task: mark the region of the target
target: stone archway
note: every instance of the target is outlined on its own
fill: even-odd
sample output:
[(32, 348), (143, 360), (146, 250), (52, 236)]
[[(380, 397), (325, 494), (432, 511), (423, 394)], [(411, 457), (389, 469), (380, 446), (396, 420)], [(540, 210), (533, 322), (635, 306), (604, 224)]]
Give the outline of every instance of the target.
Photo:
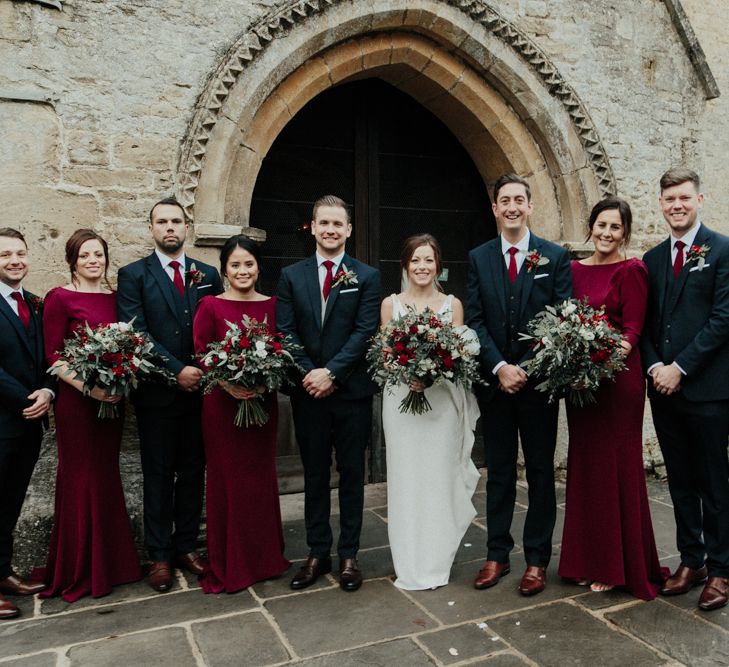
[(605, 152), (583, 104), (548, 59), (529, 39), (482, 1), (444, 3), (436, 0), (395, 0), (354, 3), (312, 0), (287, 3), (244, 34), (226, 55), (199, 101), (181, 156), (179, 174), (180, 197), (195, 221), (196, 242), (207, 245), (247, 227), (250, 200), (258, 168), (276, 136), (299, 109), (326, 88), (357, 78), (380, 77), (412, 96), (439, 117), (463, 143), (487, 184), (508, 169), (529, 177), (540, 210), (532, 222), (537, 231), (551, 239), (574, 242), (582, 238), (582, 222), (593, 201), (615, 190), (614, 178)]

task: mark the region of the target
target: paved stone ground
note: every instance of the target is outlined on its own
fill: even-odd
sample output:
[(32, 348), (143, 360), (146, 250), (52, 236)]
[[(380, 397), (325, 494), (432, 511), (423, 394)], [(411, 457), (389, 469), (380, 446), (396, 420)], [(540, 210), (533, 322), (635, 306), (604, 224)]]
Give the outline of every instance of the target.
[[(235, 595), (203, 595), (194, 580), (179, 574), (175, 590), (165, 595), (153, 594), (143, 582), (120, 587), (105, 599), (84, 599), (70, 606), (60, 600), (21, 599), (22, 619), (0, 623), (0, 667), (122, 666), (143, 665), (186, 667), (296, 664), (308, 667), (338, 667), (342, 665), (479, 665), (494, 667), (588, 665), (625, 667), (663, 665), (709, 666), (729, 664), (729, 608), (706, 614), (695, 609), (699, 589), (687, 595), (645, 603), (620, 592), (600, 594), (562, 583), (556, 575), (556, 560), (550, 568), (547, 591), (534, 598), (521, 597), (516, 588), (523, 565), (518, 545), (512, 559), (513, 573), (488, 591), (476, 591), (470, 584), (485, 554), (484, 495), (482, 486), (474, 499), (479, 513), (459, 549), (449, 585), (438, 590), (411, 593), (398, 590), (392, 583), (393, 570), (387, 540), (385, 485), (369, 486), (360, 561), (367, 578), (360, 592), (349, 594), (340, 591), (334, 578), (327, 575), (312, 588), (295, 594), (287, 587), (292, 570), (280, 579), (263, 582)], [(660, 555), (666, 566), (675, 567), (673, 516), (665, 483), (649, 482), (651, 508)], [(306, 553), (300, 496), (285, 496), (283, 505), (288, 558), (300, 561)], [(526, 504), (526, 488), (520, 487), (514, 523), (515, 537), (521, 534)], [(560, 540), (563, 510), (561, 506), (555, 540)]]

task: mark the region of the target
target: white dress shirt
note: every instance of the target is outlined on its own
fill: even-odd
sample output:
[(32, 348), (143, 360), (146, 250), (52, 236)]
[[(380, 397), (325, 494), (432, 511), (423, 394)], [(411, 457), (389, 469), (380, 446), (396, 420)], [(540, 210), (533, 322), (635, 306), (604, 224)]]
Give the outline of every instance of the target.
[(681, 240), (685, 245), (682, 250), (684, 257), (684, 264), (685, 262), (686, 256), (691, 247), (694, 243), (697, 234), (701, 226), (701, 222), (698, 222), (695, 226), (680, 239), (676, 237), (672, 234), (670, 235), (671, 249), (670, 263), (672, 267), (677, 254), (677, 249), (675, 245), (676, 241)]
[(185, 272), (186, 260), (184, 251), (177, 257), (172, 258), (159, 251), (158, 248), (154, 250), (161, 264), (171, 281), (174, 281), (174, 269), (169, 266), (172, 261), (176, 261), (180, 263), (180, 269), (184, 285), (185, 277)]
[(323, 294), (323, 290), (324, 282), (327, 271), (323, 263), (328, 259), (333, 262), (332, 272), (335, 276), (342, 261), (345, 253), (343, 252), (332, 258), (326, 258), (320, 255), (317, 250), (316, 255), (317, 263), (319, 271), (318, 275), (319, 277), (320, 292)]
[(17, 302), (13, 296), (12, 297), (13, 293), (17, 291), (24, 299), (24, 293), (22, 287), (17, 290), (15, 290), (6, 284), (0, 281), (0, 294), (8, 303), (15, 314), (19, 316), (18, 310), (18, 306)]

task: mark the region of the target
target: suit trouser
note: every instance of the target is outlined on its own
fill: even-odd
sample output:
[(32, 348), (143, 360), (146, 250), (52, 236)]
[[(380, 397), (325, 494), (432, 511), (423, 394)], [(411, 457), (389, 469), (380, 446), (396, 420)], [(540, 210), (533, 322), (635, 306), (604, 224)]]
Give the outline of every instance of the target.
[(18, 520), (32, 474), (39, 455), (42, 436), (42, 429), (40, 421), (36, 419), (35, 423), (28, 424), (23, 435), (10, 438), (0, 438), (0, 581), (12, 574), (13, 531)]
[(343, 400), (335, 394), (322, 399), (315, 399), (303, 394), (292, 395), (291, 402), (296, 434), (304, 468), (305, 484), (305, 520), (308, 544), (311, 557), (329, 556), (333, 540), (330, 520), (330, 469), (333, 448), (339, 480), (340, 532), (337, 547), (339, 558), (354, 558), (359, 548), (364, 498), (365, 451), (370, 439), (372, 414), (372, 399)]
[(510, 534), (516, 497), (518, 445), (520, 435), (526, 470), (529, 503), (523, 533), (523, 546), (527, 565), (547, 567), (551, 556), (553, 531), (556, 519), (556, 499), (554, 477), (554, 455), (556, 444), (558, 413), (558, 403), (548, 404), (546, 393), (538, 392), (529, 385), (516, 394), (508, 394), (498, 390), (491, 400), (479, 400), (487, 468), (487, 559), (506, 563), (515, 542)]
[(729, 577), (729, 457), (727, 451), (729, 432), (729, 401), (690, 402), (679, 393), (669, 396), (650, 396), (653, 419), (666, 467), (677, 528), (677, 544), (683, 563), (692, 568), (702, 567), (705, 560), (710, 576)]
[(179, 391), (173, 405), (164, 407), (136, 407), (144, 485), (144, 515), (145, 541), (149, 556), (154, 561), (170, 561), (174, 555), (188, 553), (196, 548), (203, 503), (205, 463), (201, 429), (201, 404), (199, 395), (187, 395)]

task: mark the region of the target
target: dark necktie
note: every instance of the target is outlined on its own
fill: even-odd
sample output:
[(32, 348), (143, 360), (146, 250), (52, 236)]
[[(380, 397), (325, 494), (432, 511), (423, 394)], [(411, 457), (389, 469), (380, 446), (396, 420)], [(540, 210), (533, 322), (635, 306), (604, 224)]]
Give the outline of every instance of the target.
[(18, 311), (18, 315), (22, 323), (27, 330), (30, 324), (30, 312), (27, 304), (21, 293), (18, 291), (14, 291), (11, 295), (15, 300), (17, 304)]
[(518, 251), (519, 251), (517, 247), (512, 246), (508, 250), (510, 257), (508, 269), (508, 274), (511, 282), (515, 284), (517, 277), (518, 273), (516, 259), (515, 257)]
[(686, 244), (682, 241), (678, 240), (674, 243), (676, 250), (676, 256), (673, 263), (673, 269), (674, 277), (677, 278), (680, 274), (684, 264), (684, 258), (683, 249)]
[(181, 263), (175, 260), (170, 262), (169, 265), (173, 270), (173, 283), (182, 298), (185, 294), (185, 289), (181, 271)]
[(331, 291), (333, 280), (333, 271), (334, 263), (330, 260), (325, 260), (323, 264), (326, 270), (322, 290), (323, 297), (325, 301), (327, 300), (329, 295)]

